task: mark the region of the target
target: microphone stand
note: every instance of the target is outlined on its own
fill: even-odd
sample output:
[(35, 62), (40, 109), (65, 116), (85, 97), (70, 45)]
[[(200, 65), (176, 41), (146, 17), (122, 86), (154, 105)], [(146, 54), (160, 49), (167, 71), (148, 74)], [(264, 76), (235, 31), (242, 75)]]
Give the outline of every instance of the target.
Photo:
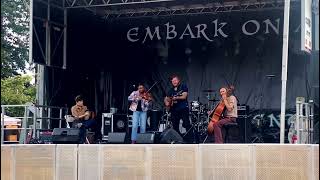
[[(251, 143), (257, 142), (256, 141), (260, 143), (264, 143), (263, 137), (262, 135), (264, 131), (262, 126), (263, 124), (263, 120), (264, 118), (262, 114), (262, 110), (263, 96), (263, 92), (265, 87), (265, 83), (263, 83), (261, 87), (260, 96), (260, 103), (259, 112), (260, 118), (258, 122), (257, 123), (258, 128), (257, 137), (254, 138)], [(266, 75), (267, 78), (270, 79), (276, 76), (274, 75)]]

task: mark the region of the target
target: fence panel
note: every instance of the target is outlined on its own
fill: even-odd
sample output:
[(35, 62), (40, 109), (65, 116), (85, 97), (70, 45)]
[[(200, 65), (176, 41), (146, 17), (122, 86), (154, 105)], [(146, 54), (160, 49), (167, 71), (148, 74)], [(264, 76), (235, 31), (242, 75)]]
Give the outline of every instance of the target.
[(203, 179), (228, 180), (248, 180), (252, 177), (251, 168), (252, 161), (251, 156), (251, 149), (249, 145), (231, 144), (223, 144), (219, 145), (213, 144), (199, 145), (201, 154), (202, 168), (202, 173)]
[(15, 148), (15, 170), (15, 174), (16, 180), (55, 180), (55, 149), (56, 145), (43, 145), (37, 144), (39, 145), (16, 145)]
[(58, 144), (56, 147), (56, 180), (77, 180), (77, 170), (78, 166), (77, 161), (78, 161), (77, 156), (78, 145), (76, 144)]
[(255, 149), (256, 151), (256, 180), (273, 180), (277, 179), (286, 180), (304, 180), (311, 179), (312, 175), (309, 173), (312, 165), (312, 163), (310, 159), (311, 155), (311, 145), (286, 145), (272, 144), (264, 145), (256, 145)]

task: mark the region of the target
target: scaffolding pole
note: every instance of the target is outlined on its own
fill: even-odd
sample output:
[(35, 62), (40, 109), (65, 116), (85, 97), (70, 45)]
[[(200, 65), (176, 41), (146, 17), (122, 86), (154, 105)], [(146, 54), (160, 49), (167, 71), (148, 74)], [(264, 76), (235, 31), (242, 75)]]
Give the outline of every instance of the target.
[(281, 97), (281, 105), (280, 124), (280, 143), (282, 144), (284, 143), (285, 131), (285, 120), (286, 100), (286, 92), (287, 74), (288, 54), (288, 50), (289, 30), (289, 25), (290, 5), (290, 0), (285, 0), (284, 11), (284, 16), (283, 35), (283, 39), (282, 58), (282, 75), (281, 82), (282, 80)]

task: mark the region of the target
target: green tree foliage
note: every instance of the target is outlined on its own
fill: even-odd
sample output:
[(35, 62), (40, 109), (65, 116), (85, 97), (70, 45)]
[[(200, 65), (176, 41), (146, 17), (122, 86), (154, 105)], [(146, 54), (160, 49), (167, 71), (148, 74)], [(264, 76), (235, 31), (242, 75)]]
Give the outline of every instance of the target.
[(26, 64), (28, 61), (28, 43), (29, 23), (29, 19), (28, 0), (1, 0), (1, 79), (17, 75), (19, 70), (23, 72), (25, 70)]
[[(35, 102), (36, 94), (36, 90), (35, 86), (30, 83), (30, 82), (32, 78), (31, 76), (18, 76), (20, 75), (12, 77), (1, 79), (1, 104), (4, 105), (16, 105), (25, 104), (28, 102)], [(11, 108), (6, 110), (6, 114), (10, 115), (11, 116), (23, 116), (24, 112), (24, 108)]]

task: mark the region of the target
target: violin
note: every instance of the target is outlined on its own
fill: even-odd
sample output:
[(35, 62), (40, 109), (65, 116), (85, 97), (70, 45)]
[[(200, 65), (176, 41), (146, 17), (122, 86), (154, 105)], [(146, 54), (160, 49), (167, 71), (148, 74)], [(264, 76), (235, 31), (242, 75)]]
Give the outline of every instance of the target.
[(147, 92), (145, 92), (140, 96), (143, 100), (144, 99), (148, 101), (152, 100), (152, 96), (151, 93)]

